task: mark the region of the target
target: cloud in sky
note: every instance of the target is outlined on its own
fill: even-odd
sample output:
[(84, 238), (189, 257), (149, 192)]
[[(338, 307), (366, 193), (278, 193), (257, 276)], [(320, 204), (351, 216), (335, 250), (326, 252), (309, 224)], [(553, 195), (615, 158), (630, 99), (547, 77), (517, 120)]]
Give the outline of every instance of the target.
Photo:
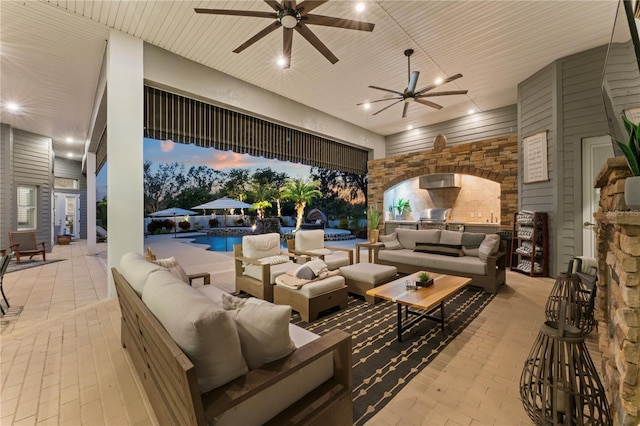
[(255, 157), (248, 154), (240, 154), (230, 151), (222, 151), (211, 148), (204, 148), (189, 144), (175, 143), (171, 141), (161, 141), (144, 138), (144, 159), (152, 162), (156, 166), (161, 163), (179, 163), (188, 168), (192, 166), (204, 165), (213, 169), (225, 172), (237, 168), (248, 169), (252, 172), (259, 168), (265, 168), (269, 167), (276, 172), (284, 172), (293, 177), (307, 178), (310, 173), (310, 167), (302, 164), (286, 162), (262, 157)]

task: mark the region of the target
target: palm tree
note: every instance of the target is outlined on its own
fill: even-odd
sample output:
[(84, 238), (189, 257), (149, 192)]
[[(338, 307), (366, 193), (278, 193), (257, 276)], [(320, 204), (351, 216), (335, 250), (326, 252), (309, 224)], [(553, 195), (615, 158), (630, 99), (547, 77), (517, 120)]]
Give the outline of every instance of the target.
[(295, 203), (295, 208), (297, 213), (296, 230), (299, 230), (302, 222), (305, 208), (308, 202), (317, 197), (321, 197), (322, 193), (317, 189), (320, 184), (319, 181), (306, 182), (302, 179), (288, 179), (285, 183), (281, 190), (282, 197), (292, 201)]

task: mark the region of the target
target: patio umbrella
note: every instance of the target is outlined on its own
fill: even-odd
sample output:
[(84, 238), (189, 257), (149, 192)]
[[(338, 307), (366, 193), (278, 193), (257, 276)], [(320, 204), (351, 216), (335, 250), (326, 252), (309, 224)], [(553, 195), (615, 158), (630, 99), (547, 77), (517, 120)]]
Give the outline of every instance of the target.
[(174, 225), (174, 238), (176, 238), (177, 226), (175, 218), (176, 216), (195, 215), (198, 213), (196, 212), (180, 208), (170, 208), (162, 210), (149, 214), (149, 216), (158, 217), (173, 217)]
[(226, 197), (221, 197), (221, 198), (193, 207), (193, 209), (208, 209), (212, 210), (219, 209), (225, 209), (225, 228), (226, 226), (226, 209), (245, 208), (249, 208), (253, 205), (237, 200)]

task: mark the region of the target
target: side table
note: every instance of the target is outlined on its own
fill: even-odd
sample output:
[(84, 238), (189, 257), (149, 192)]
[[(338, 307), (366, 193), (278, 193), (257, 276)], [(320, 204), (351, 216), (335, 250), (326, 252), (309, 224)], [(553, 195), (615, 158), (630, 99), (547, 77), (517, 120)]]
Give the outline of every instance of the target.
[(376, 243), (366, 242), (365, 242), (355, 244), (356, 250), (356, 263), (360, 263), (360, 248), (367, 248), (368, 252), (368, 259), (369, 263), (372, 263), (372, 256), (373, 252), (378, 250), (385, 245), (381, 242)]

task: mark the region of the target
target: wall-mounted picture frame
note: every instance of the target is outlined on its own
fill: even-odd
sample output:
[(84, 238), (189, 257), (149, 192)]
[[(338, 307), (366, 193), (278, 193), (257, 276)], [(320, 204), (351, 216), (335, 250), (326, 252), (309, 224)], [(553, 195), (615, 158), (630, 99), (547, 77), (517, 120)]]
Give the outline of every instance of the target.
[(624, 113), (627, 119), (637, 125), (640, 121), (640, 106), (635, 107), (624, 109)]
[(548, 173), (547, 144), (547, 130), (523, 137), (523, 147), (524, 179), (524, 183), (531, 183), (549, 181)]

